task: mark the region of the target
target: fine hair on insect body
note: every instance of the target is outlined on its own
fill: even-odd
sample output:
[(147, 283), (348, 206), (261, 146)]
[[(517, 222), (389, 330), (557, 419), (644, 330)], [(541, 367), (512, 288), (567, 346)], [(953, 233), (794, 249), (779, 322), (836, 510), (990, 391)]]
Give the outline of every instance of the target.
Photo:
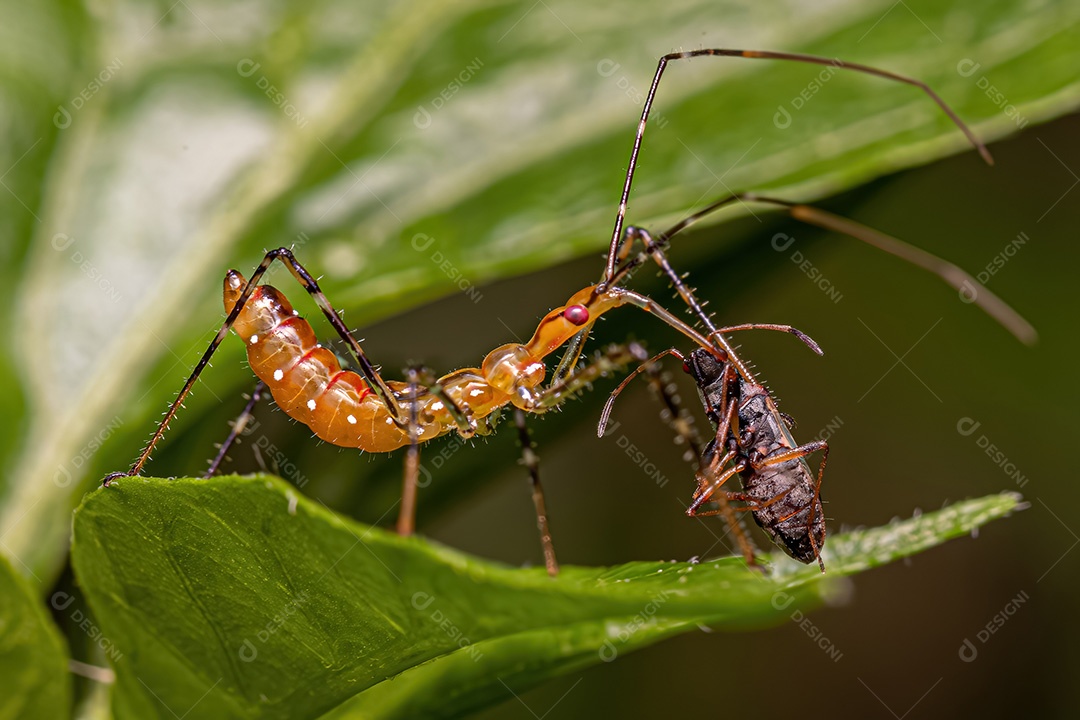
[[(589, 385), (595, 379), (641, 359), (635, 346), (617, 345), (581, 366), (582, 347), (596, 321), (611, 309), (629, 304), (659, 319), (726, 367), (727, 409), (754, 384), (753, 376), (723, 334), (748, 329), (768, 329), (799, 333), (786, 326), (755, 323), (716, 329), (690, 289), (668, 263), (664, 251), (672, 237), (705, 216), (730, 204), (755, 202), (781, 208), (799, 220), (856, 237), (935, 272), (957, 287), (967, 284), (980, 289), (975, 303), (1021, 338), (1034, 337), (1030, 325), (962, 270), (925, 252), (846, 219), (812, 207), (748, 193), (732, 193), (696, 211), (655, 238), (641, 227), (623, 227), (638, 156), (650, 110), (666, 65), (673, 60), (707, 56), (778, 60), (831, 65), (915, 86), (929, 95), (990, 163), (989, 152), (932, 89), (916, 80), (867, 66), (794, 53), (714, 49), (668, 54), (661, 59), (641, 113), (601, 280), (572, 294), (564, 303), (545, 314), (526, 343), (507, 343), (487, 353), (476, 367), (462, 368), (432, 380), (417, 368), (410, 369), (404, 382), (384, 379), (310, 273), (288, 247), (270, 250), (248, 278), (233, 269), (225, 275), (222, 299), (227, 316), (143, 451), (127, 472), (110, 475), (105, 482), (140, 473), (189, 392), (229, 332), (234, 330), (247, 346), (248, 361), (259, 382), (251, 404), (266, 390), (289, 416), (308, 426), (320, 439), (339, 446), (384, 453), (407, 446), (402, 503), (396, 529), (404, 535), (414, 532), (420, 445), (452, 431), (465, 438), (490, 432), (500, 409), (513, 409), (531, 481), (547, 571), (553, 575), (558, 571), (536, 461), (524, 422), (526, 415), (546, 413)], [(353, 356), (354, 369), (343, 368), (333, 352), (319, 344), (314, 331), (279, 289), (259, 283), (273, 262), (282, 262), (314, 301)], [(680, 296), (705, 329), (700, 330), (657, 302), (624, 285), (634, 270), (651, 259), (675, 282)], [(548, 379), (547, 358), (562, 348), (562, 358)], [(235, 428), (211, 467), (216, 468), (236, 433)], [(760, 410), (760, 419), (769, 420), (775, 408)], [(782, 432), (769, 436), (778, 444)]]

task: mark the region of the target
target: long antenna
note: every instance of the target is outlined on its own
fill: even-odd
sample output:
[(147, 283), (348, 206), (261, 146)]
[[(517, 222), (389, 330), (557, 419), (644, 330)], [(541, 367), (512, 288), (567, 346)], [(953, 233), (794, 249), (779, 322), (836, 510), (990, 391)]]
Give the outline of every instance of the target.
[(669, 61), (705, 56), (779, 60), (831, 66), (871, 75), (917, 87), (928, 95), (963, 133), (989, 165), (993, 165), (993, 159), (988, 149), (940, 96), (926, 84), (913, 78), (866, 65), (806, 54), (766, 51), (713, 48), (667, 54), (660, 58), (650, 89), (645, 101), (632, 149), (609, 248), (605, 276), (605, 284), (611, 282), (616, 272), (617, 255), (634, 175), (646, 125), (661, 78)]

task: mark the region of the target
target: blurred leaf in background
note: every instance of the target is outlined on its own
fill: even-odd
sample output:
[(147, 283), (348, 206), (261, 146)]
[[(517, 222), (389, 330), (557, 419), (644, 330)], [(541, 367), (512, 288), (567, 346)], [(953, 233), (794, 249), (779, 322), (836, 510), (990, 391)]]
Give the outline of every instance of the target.
[[(221, 275), (229, 265), (247, 271), (268, 247), (294, 244), (353, 326), (365, 325), (442, 295), (452, 298), (444, 317), (399, 316), (371, 330), (369, 349), (389, 370), (416, 358), (442, 369), (472, 363), (493, 346), (529, 332), (537, 317), (598, 274), (600, 261), (506, 284), (486, 284), (596, 250), (606, 244), (639, 107), (658, 56), (675, 48), (742, 46), (811, 52), (885, 67), (929, 82), (988, 141), (1075, 109), (1080, 92), (1075, 62), (1080, 11), (1074, 2), (882, 2), (819, 5), (696, 2), (607, 6), (473, 2), (249, 4), (179, 3), (5, 3), (0, 60), (5, 144), (0, 149), (4, 313), (12, 338), (0, 353), (0, 370), (15, 379), (0, 396), (3, 551), (43, 596), (64, 575), (71, 508), (106, 472), (124, 468), (216, 328)], [(917, 90), (843, 73), (825, 76), (815, 67), (734, 60), (702, 60), (671, 67), (660, 92), (631, 205), (630, 221), (652, 227), (730, 189), (766, 190), (790, 199), (811, 200), (965, 148), (961, 134)], [(1016, 345), (988, 345), (985, 322), (968, 313), (964, 327), (933, 346), (942, 358), (981, 356), (930, 387), (954, 387), (963, 400), (931, 413), (886, 382), (869, 397), (890, 407), (889, 421), (872, 417), (859, 388), (842, 414), (845, 433), (873, 433), (845, 455), (862, 484), (844, 487), (844, 455), (833, 453), (832, 514), (863, 519), (842, 504), (872, 490), (882, 521), (922, 500), (904, 480), (885, 482), (880, 437), (895, 436), (917, 457), (936, 437), (949, 436), (970, 404), (986, 425), (998, 408), (1026, 409), (1038, 375), (1068, 383), (1053, 314), (1033, 318), (1044, 333), (1047, 373), (1021, 372), (1024, 392), (1001, 392)], [(910, 190), (886, 229), (977, 270), (1005, 245), (999, 208), (1037, 239), (1067, 226), (1073, 170), (1052, 137), (996, 170), (960, 171), (924, 192)], [(776, 224), (739, 223), (722, 239), (704, 230), (687, 239), (684, 265), (736, 321), (766, 319), (800, 324), (821, 297), (792, 264), (793, 279), (756, 270), (779, 264), (763, 241)], [(263, 459), (326, 502), (374, 520), (389, 506), (400, 468), (317, 447), (276, 413), (264, 414)], [(905, 297), (905, 313), (913, 312), (917, 273), (856, 249), (860, 273), (826, 275), (847, 290), (843, 313), (823, 313), (813, 332), (847, 376), (829, 379), (823, 406), (838, 407), (864, 353), (878, 341), (849, 315), (861, 297)], [(251, 381), (238, 343), (228, 343), (151, 469), (160, 473), (196, 473)], [(936, 456), (929, 502), (978, 492), (964, 478), (987, 457), (979, 443), (1015, 437), (1014, 447), (1039, 448), (1028, 429), (1007, 421), (975, 433), (963, 459)], [(472, 480), (514, 453), (497, 437), (488, 448), (459, 453), (431, 493), (460, 498)], [(651, 332), (636, 318), (605, 323), (598, 335)], [(979, 214), (959, 214), (962, 191), (981, 182)], [(560, 424), (574, 457), (593, 452), (578, 447), (572, 408)], [(1069, 402), (1049, 400), (1050, 427), (1068, 427)], [(888, 316), (863, 320), (879, 332), (897, 329), (897, 305)], [(557, 476), (592, 478), (596, 473), (552, 463)], [(858, 332), (858, 356), (845, 366), (845, 343)], [(566, 526), (584, 526), (583, 511), (569, 511)], [(600, 544), (580, 541), (578, 553), (605, 552)], [(379, 496), (365, 478), (387, 476)], [(870, 194), (842, 201), (851, 212)], [(1026, 310), (1021, 285), (1010, 299)], [(1069, 266), (1047, 258), (1049, 272)], [(898, 358), (921, 330), (895, 349)], [(816, 253), (816, 268), (835, 268)]]
[(29, 584), (4, 558), (0, 559), (0, 629), (0, 685), (5, 690), (0, 695), (0, 719), (13, 720), (20, 718), (60, 718), (69, 716), (71, 706), (71, 679), (68, 673), (67, 651), (63, 639)]

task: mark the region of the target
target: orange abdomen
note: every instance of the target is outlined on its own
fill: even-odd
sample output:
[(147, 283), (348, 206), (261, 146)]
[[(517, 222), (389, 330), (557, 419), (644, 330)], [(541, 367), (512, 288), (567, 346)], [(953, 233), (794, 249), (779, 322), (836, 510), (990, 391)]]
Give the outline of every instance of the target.
[[(296, 313), (282, 293), (271, 286), (256, 287), (232, 327), (246, 343), (249, 363), (255, 375), (266, 384), (278, 405), (291, 417), (305, 424), (321, 439), (341, 447), (354, 447), (371, 452), (388, 452), (408, 444), (408, 434), (394, 423), (385, 405), (358, 374), (342, 369), (333, 353), (319, 345), (311, 325)], [(225, 278), (224, 304), (228, 312), (234, 307), (245, 284), (244, 277), (232, 270)]]

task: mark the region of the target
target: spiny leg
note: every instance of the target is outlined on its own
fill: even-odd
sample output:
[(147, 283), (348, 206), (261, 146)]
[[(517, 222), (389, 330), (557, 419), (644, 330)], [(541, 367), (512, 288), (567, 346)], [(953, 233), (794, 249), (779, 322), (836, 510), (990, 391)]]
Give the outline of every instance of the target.
[[(359, 373), (387, 407), (393, 419), (400, 426), (404, 425), (403, 411), (392, 391), (380, 375), (338, 313), (333, 307), (313, 276), (296, 259), (291, 250), (284, 247), (268, 252), (259, 269), (264, 271), (275, 258), (284, 263), (299, 284), (309, 293), (339, 336), (349, 347), (357, 363)], [(254, 277), (237, 303), (241, 306), (254, 287)]]
[[(717, 346), (712, 339), (703, 334), (668, 310), (661, 304), (649, 297), (623, 287), (614, 286), (604, 289), (605, 294), (614, 301), (614, 306), (632, 305), (656, 317), (684, 335), (698, 345), (715, 353)], [(741, 365), (732, 349), (727, 344), (726, 340), (721, 336), (717, 339), (722, 348), (723, 352), (728, 353), (728, 359), (734, 364)], [(744, 377), (751, 378), (749, 371), (742, 367), (739, 372), (744, 373)]]
[(829, 445), (824, 441), (812, 441), (794, 448), (786, 449), (782, 451), (772, 453), (753, 465), (755, 470), (779, 464), (793, 460), (803, 458), (819, 450), (827, 451)]
[(113, 473), (102, 480), (105, 487), (116, 477), (137, 475), (148, 460), (195, 383), (235, 323), (237, 318), (262, 277), (275, 260), (279, 260), (285, 264), (297, 280), (313, 298), (337, 332), (346, 342), (355, 355), (360, 373), (387, 406), (395, 422), (403, 424), (402, 412), (391, 390), (379, 374), (319, 287), (316, 281), (295, 258), (290, 249), (281, 247), (268, 252), (247, 282), (237, 301), (191, 373), (175, 400), (171, 404), (146, 447), (126, 473)]
[(655, 74), (644, 104), (632, 149), (609, 248), (605, 277), (609, 283), (614, 280), (622, 235), (622, 228), (645, 129), (661, 78), (669, 61), (706, 56), (789, 61), (831, 66), (871, 75), (913, 86), (925, 92), (963, 133), (988, 164), (993, 165), (993, 159), (986, 147), (948, 105), (926, 84), (913, 78), (862, 64), (845, 62), (837, 59), (797, 53), (713, 48), (685, 52), (671, 53), (660, 58)]
[(712, 399), (712, 391), (703, 386), (699, 388), (706, 411), (710, 418), (715, 418), (716, 426), (715, 439), (701, 456), (703, 471), (697, 475), (698, 486), (691, 504), (687, 509), (687, 515), (694, 516), (700, 506), (709, 501), (712, 494), (718, 490), (735, 473), (745, 468), (741, 461), (732, 462), (735, 458), (735, 449), (726, 449), (729, 436), (737, 436), (738, 404), (727, 388), (737, 370), (730, 363), (725, 364), (718, 380), (710, 385), (718, 384), (722, 388), (718, 407)]
[(702, 324), (707, 330), (709, 338), (716, 341), (718, 347), (744, 378), (749, 382), (756, 382), (746, 365), (738, 358), (733, 348), (724, 336), (724, 333), (753, 329), (761, 329), (779, 331), (793, 334), (819, 355), (823, 354), (819, 345), (805, 333), (791, 326), (767, 323), (751, 323), (721, 328), (716, 328), (710, 315), (704, 309), (705, 305), (698, 300), (693, 289), (685, 281), (685, 277), (674, 270), (664, 252), (664, 247), (667, 241), (661, 242), (654, 241), (651, 235), (645, 229), (631, 226), (626, 229), (627, 245), (636, 239), (642, 242), (645, 250), (624, 267), (643, 262), (646, 257), (651, 258), (668, 278), (690, 311)]
[(821, 557), (821, 549), (818, 545), (812, 531), (813, 525), (814, 515), (820, 502), (820, 491), (824, 472), (827, 461), (829, 450), (827, 443), (823, 443), (824, 447), (822, 448), (823, 454), (815, 486), (815, 490), (807, 523), (807, 530), (814, 553), (817, 558), (821, 572), (824, 573), (825, 569), (824, 563)]
[[(705, 462), (697, 433), (677, 395), (669, 391), (660, 371), (660, 366), (654, 359), (645, 364), (647, 378), (654, 392), (660, 397), (669, 417), (668, 423), (676, 434), (689, 449), (696, 469), (696, 477), (705, 478), (709, 470)], [(718, 504), (715, 513), (721, 515), (749, 567), (759, 567), (756, 557), (757, 551), (743, 525), (741, 519), (728, 501), (727, 493), (717, 492), (711, 497)], [(678, 353), (672, 353), (679, 357)]]
[[(737, 473), (744, 469), (743, 463), (737, 461), (728, 466), (718, 475), (707, 475), (699, 479), (700, 486), (691, 504), (687, 509), (686, 514), (691, 517), (698, 516), (700, 507), (713, 499), (714, 494), (721, 491), (722, 486)], [(719, 465), (722, 467), (734, 458), (734, 453), (728, 452), (721, 458), (725, 461)]]
[[(536, 393), (536, 403), (529, 411), (535, 414), (542, 414), (561, 405), (567, 400), (572, 398), (600, 378), (622, 370), (632, 363), (644, 361), (648, 356), (643, 346), (635, 341), (623, 344), (614, 343), (595, 353), (589, 361), (574, 368), (570, 374), (556, 380)], [(625, 379), (619, 389), (627, 383)]]
[[(687, 509), (687, 514), (691, 516), (697, 513), (697, 508), (709, 500), (713, 492), (717, 491), (742, 465), (738, 465), (716, 477), (720, 467), (725, 467), (734, 457), (734, 452), (729, 450), (722, 455), (718, 460), (714, 459), (709, 463), (704, 462), (704, 453), (698, 454), (701, 470), (698, 474), (698, 490), (694, 496), (694, 502)], [(726, 391), (717, 408), (706, 402), (706, 410), (717, 417), (719, 421), (716, 431), (716, 447), (723, 448), (735, 422), (738, 418), (738, 407)], [(655, 364), (666, 355), (673, 355), (685, 361), (685, 356), (675, 349), (671, 348), (655, 355), (645, 363), (639, 366), (612, 392), (605, 405), (597, 431), (598, 435), (603, 436), (612, 405), (628, 383), (651, 365)], [(737, 372), (731, 364), (727, 362), (718, 380), (719, 384), (726, 386)], [(677, 414), (678, 410), (673, 398), (662, 392), (661, 394)], [(688, 444), (696, 446), (698, 441), (688, 436)], [(706, 478), (711, 476), (715, 478), (710, 484)], [(674, 429), (679, 432), (678, 425)]]
[(540, 534), (546, 568), (549, 575), (553, 577), (558, 574), (559, 568), (555, 553), (547, 515), (545, 499), (539, 473), (539, 460), (534, 450), (530, 434), (527, 428), (525, 414), (521, 409), (515, 408), (514, 415), (522, 450), (522, 461), (528, 470), (532, 487), (532, 496), (537, 516), (537, 526)]
[(424, 371), (416, 367), (410, 367), (406, 370), (407, 392), (406, 404), (407, 422), (407, 431), (409, 439), (405, 458), (401, 504), (396, 529), (398, 535), (407, 536), (415, 532), (415, 517), (420, 465), (419, 428), (419, 412), (418, 403), (421, 393), (428, 389), (420, 383)]
[[(739, 358), (722, 333), (748, 329), (767, 329), (792, 333), (820, 355), (822, 350), (808, 335), (791, 326), (765, 323), (741, 325), (717, 329), (689, 287), (670, 265), (660, 244), (653, 242), (648, 232), (640, 228), (628, 227), (624, 241), (620, 246), (620, 256), (628, 255), (635, 239), (641, 239), (647, 249), (620, 267), (611, 283), (621, 282), (634, 269), (651, 257), (658, 263), (671, 280), (686, 303), (707, 329), (708, 335), (703, 335), (653, 299), (626, 288), (600, 283), (597, 290), (617, 299), (619, 305), (630, 304), (654, 315), (702, 347), (722, 356), (724, 360), (733, 363), (742, 376), (752, 383), (756, 380), (747, 367)], [(574, 372), (584, 343), (591, 329), (591, 323), (568, 341), (567, 348), (553, 374), (553, 385), (562, 382)]]
[(687, 514), (692, 517), (696, 515), (699, 508), (711, 499), (712, 495), (716, 492), (736, 473), (746, 468), (741, 460), (733, 462), (736, 453), (732, 450), (720, 453), (737, 419), (737, 405), (730, 401), (726, 406), (721, 408), (718, 414), (720, 421), (717, 429), (716, 442), (713, 446), (713, 457), (707, 461), (702, 457), (703, 472), (698, 476), (699, 486), (690, 505), (687, 509)]
[(620, 266), (612, 276), (610, 283), (619, 282), (650, 257), (658, 263), (675, 286), (684, 301), (706, 329), (706, 342), (701, 342), (701, 335), (654, 300), (624, 288), (608, 287), (608, 293), (624, 293), (629, 302), (657, 316), (703, 347), (715, 353), (717, 348), (724, 355), (724, 359), (733, 363), (738, 371), (750, 382), (754, 382), (754, 378), (745, 363), (740, 360), (734, 349), (722, 335), (718, 333), (709, 316), (698, 301), (689, 287), (670, 265), (659, 246), (653, 242), (647, 231), (636, 227), (628, 227), (626, 231), (625, 246), (630, 247), (635, 239), (641, 239), (646, 249)]
[(217, 472), (228, 451), (233, 444), (238, 442), (239, 436), (243, 434), (252, 418), (255, 405), (261, 400), (262, 394), (267, 388), (262, 381), (257, 381), (250, 398), (242, 412), (233, 422), (231, 430), (227, 438), (221, 445), (218, 453), (212, 461), (203, 476), (204, 480), (211, 477)]
[[(699, 479), (699, 488), (708, 472), (704, 462), (697, 433), (674, 394), (669, 392), (658, 370), (660, 360), (670, 354), (685, 362), (684, 357), (676, 348), (670, 348), (643, 362), (629, 374), (611, 394), (603, 409), (598, 426), (598, 436), (603, 437), (615, 400), (632, 380), (643, 372), (647, 374), (647, 378), (669, 415), (667, 421), (677, 435), (687, 446), (697, 469), (696, 475)], [(756, 551), (739, 520), (726, 502), (722, 493), (717, 501), (731, 532), (735, 535), (741, 551), (749, 565), (757, 565), (755, 555)], [(729, 420), (724, 429), (726, 433), (730, 426)]]

